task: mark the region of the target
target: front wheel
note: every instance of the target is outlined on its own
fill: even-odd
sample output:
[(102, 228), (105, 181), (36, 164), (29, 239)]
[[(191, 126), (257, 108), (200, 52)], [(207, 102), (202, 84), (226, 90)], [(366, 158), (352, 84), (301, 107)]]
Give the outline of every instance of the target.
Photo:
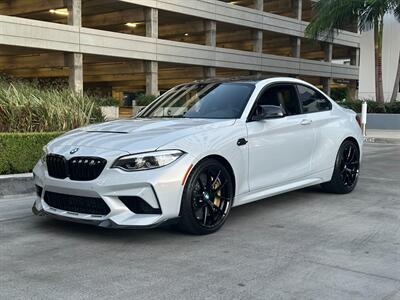
[(196, 234), (209, 234), (215, 232), (222, 227), (230, 211), (234, 195), (234, 185), (230, 174), (224, 165), (217, 160), (213, 159), (205, 159), (196, 166), (191, 173), (185, 185), (181, 206), (180, 215), (180, 220), (178, 224), (178, 228), (189, 233)]
[(340, 194), (344, 194), (349, 193), (353, 191), (358, 181), (359, 172), (360, 168), (360, 152), (358, 146), (355, 142), (348, 140), (344, 141), (339, 149), (336, 160), (333, 175), (331, 181), (326, 183), (321, 184), (324, 191)]

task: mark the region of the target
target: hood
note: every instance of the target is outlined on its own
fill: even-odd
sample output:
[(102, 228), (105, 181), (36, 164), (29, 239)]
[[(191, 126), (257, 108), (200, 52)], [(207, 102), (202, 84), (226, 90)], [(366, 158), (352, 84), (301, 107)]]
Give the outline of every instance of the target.
[(162, 146), (175, 141), (189, 135), (195, 134), (199, 132), (210, 130), (233, 125), (235, 120), (192, 119), (191, 119), (125, 119), (92, 125), (69, 132), (56, 139), (49, 144), (49, 150), (57, 153), (57, 149), (64, 149), (72, 147), (83, 147), (110, 150), (116, 150), (131, 153), (135, 153), (153, 151)]

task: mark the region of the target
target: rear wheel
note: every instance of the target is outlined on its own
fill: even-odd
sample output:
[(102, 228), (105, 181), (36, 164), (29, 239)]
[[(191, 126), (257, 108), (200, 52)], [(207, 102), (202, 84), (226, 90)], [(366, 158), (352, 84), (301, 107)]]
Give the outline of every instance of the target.
[(234, 185), (230, 174), (223, 164), (214, 159), (205, 159), (196, 166), (191, 173), (185, 185), (181, 206), (180, 216), (180, 220), (178, 224), (178, 228), (184, 231), (194, 234), (210, 234), (220, 229), (226, 220), (231, 208), (234, 195)]
[(350, 193), (355, 187), (358, 181), (358, 177), (360, 168), (360, 153), (357, 144), (353, 141), (348, 140), (344, 141), (339, 149), (336, 160), (333, 175), (331, 181), (326, 183), (320, 184), (325, 191), (334, 193), (343, 194)]

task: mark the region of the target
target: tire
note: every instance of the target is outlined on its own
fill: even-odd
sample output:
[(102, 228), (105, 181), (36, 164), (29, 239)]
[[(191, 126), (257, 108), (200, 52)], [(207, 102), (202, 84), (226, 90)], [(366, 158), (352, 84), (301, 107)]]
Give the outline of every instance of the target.
[(180, 218), (177, 226), (179, 230), (192, 234), (201, 235), (210, 234), (219, 230), (225, 222), (229, 214), (232, 204), (234, 196), (234, 186), (232, 177), (226, 167), (217, 160), (213, 159), (204, 159), (193, 169), (188, 178), (185, 185), (181, 203)]
[(360, 167), (360, 152), (357, 144), (353, 141), (349, 140), (345, 140), (341, 145), (337, 154), (335, 165), (331, 181), (321, 184), (322, 189), (327, 192), (339, 194), (346, 194), (352, 192), (357, 185)]

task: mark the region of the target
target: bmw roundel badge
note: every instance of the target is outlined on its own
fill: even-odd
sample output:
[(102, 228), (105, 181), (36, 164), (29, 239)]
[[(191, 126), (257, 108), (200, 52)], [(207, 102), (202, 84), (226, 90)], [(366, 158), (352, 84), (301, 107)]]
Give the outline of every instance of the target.
[(74, 154), (79, 151), (79, 148), (75, 148), (71, 150), (70, 153), (70, 154)]

